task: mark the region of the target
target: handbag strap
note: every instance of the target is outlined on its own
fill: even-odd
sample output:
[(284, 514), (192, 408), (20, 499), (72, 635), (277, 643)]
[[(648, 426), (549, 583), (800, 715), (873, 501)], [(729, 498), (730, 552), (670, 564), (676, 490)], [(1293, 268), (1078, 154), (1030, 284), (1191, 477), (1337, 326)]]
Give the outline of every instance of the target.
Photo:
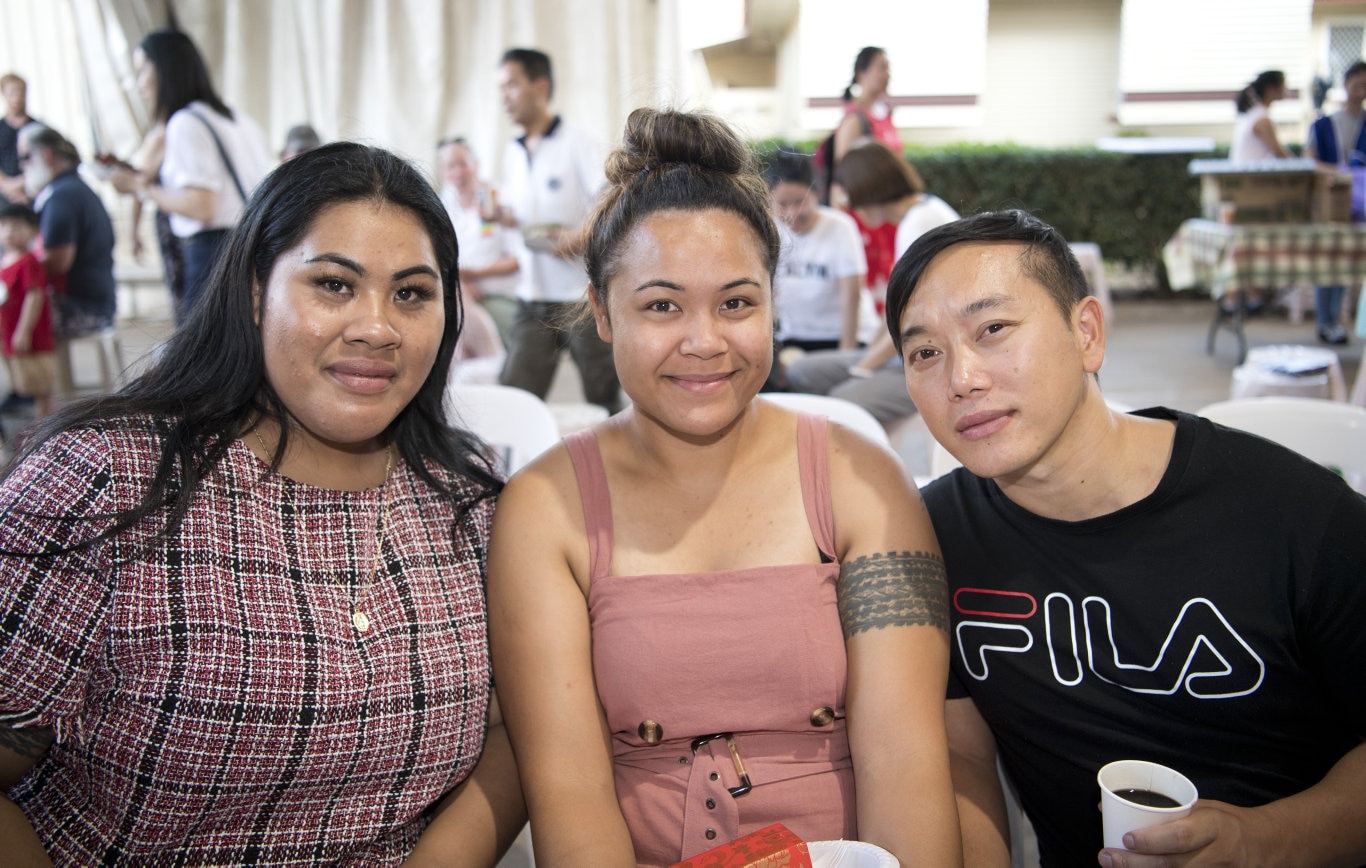
[(186, 108), (189, 114), (201, 121), (208, 130), (216, 146), (222, 160), (244, 204), (247, 200), (247, 196), (243, 186), (240, 181), (232, 163), (216, 131), (209, 120), (191, 108)]

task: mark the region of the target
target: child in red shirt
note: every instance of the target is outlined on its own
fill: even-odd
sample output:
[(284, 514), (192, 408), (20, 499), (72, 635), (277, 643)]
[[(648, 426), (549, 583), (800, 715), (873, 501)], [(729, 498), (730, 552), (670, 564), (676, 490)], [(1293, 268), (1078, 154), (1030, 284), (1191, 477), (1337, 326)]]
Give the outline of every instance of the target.
[(55, 408), (56, 355), (55, 342), (47, 293), (48, 280), (43, 266), (31, 248), (38, 229), (38, 218), (31, 208), (22, 204), (9, 204), (0, 209), (0, 339), (12, 388), (16, 393), (33, 396), (36, 419), (48, 416)]

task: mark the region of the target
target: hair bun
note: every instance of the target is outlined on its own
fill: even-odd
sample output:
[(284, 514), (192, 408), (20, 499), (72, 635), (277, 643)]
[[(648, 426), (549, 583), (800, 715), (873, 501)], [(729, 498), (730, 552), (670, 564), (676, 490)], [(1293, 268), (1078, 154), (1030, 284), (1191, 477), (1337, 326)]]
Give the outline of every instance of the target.
[(628, 116), (621, 146), (609, 157), (606, 167), (607, 180), (612, 184), (624, 184), (641, 171), (654, 170), (667, 165), (684, 165), (735, 176), (750, 168), (751, 154), (735, 132), (723, 120), (708, 114), (646, 108), (637, 108)]

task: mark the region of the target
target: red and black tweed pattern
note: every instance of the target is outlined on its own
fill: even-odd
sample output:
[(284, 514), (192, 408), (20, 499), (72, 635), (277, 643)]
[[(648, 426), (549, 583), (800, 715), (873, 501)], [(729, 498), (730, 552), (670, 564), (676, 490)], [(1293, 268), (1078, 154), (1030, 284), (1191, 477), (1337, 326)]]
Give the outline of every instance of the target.
[[(312, 488), (273, 475), (238, 441), (216, 474), (203, 485), (180, 534), (130, 563), (120, 564), (151, 535), (146, 528), (82, 554), (36, 559), (0, 558), (0, 726), (54, 726), (59, 737), (47, 756), (10, 794), (30, 818), (58, 864), (397, 864), (411, 848), (424, 824), (422, 811), (469, 774), (482, 748), (490, 687), (483, 575), (491, 502), (483, 503), (459, 526), (453, 506), (426, 486), (401, 461), (382, 491), (343, 492)], [(14, 507), (38, 516), (100, 516), (132, 505), (152, 472), (153, 438), (144, 430), (110, 430), (61, 436), (9, 477), (0, 492), (0, 549), (36, 550), (91, 534), (99, 522), (22, 518)], [(365, 602), (372, 629), (362, 636), (351, 623), (348, 599), (372, 569), (381, 496), (391, 503), (381, 570)]]

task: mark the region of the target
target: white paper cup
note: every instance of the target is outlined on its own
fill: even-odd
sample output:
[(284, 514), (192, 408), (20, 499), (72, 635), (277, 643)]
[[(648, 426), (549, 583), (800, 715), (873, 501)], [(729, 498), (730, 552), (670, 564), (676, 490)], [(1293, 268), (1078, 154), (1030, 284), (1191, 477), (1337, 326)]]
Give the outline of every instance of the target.
[(814, 868), (899, 868), (900, 864), (894, 855), (884, 849), (867, 842), (845, 840), (808, 842), (808, 851)]
[[(1123, 760), (1110, 763), (1100, 769), (1097, 776), (1102, 795), (1103, 836), (1105, 848), (1125, 849), (1122, 840), (1124, 835), (1131, 831), (1162, 824), (1187, 816), (1198, 797), (1196, 786), (1181, 773), (1159, 764), (1138, 760)], [(1124, 790), (1144, 790), (1160, 794), (1177, 802), (1177, 807), (1154, 807), (1138, 804), (1117, 794)]]

